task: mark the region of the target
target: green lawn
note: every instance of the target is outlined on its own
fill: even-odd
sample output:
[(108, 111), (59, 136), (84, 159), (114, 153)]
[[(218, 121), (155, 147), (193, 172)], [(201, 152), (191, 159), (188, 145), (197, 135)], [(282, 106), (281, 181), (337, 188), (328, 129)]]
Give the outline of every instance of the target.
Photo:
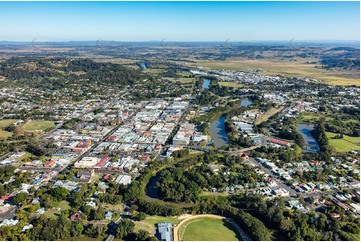
[(218, 82), (219, 85), (222, 86), (228, 87), (239, 88), (243, 87), (243, 85), (239, 83), (233, 82)]
[(237, 237), (236, 232), (229, 228), (232, 227), (220, 219), (210, 218), (197, 218), (187, 222), (183, 224), (179, 231), (179, 236), (180, 240), (189, 241), (238, 241)]
[(54, 126), (54, 122), (48, 121), (32, 121), (27, 123), (22, 126), (22, 130), (29, 131), (41, 130), (45, 130)]
[(65, 201), (61, 201), (58, 205), (57, 207), (61, 209), (62, 210), (67, 210), (71, 209), (70, 204), (69, 206), (69, 202)]
[(57, 218), (57, 215), (60, 215), (62, 210), (69, 210), (71, 208), (69, 204), (70, 203), (66, 201), (62, 201), (60, 202), (55, 206), (54, 207), (56, 208), (60, 208), (59, 212), (57, 209), (53, 210), (48, 210), (44, 212), (43, 216), (45, 216), (47, 218), (55, 218), (53, 219)]
[(193, 83), (195, 80), (194, 78), (189, 78), (183, 77), (185, 78), (166, 78), (173, 82), (179, 82), (183, 84)]
[(135, 225), (134, 229), (135, 231), (144, 230), (148, 232), (152, 235), (155, 234), (156, 228), (154, 224), (149, 223), (142, 221), (133, 221)]
[(141, 221), (144, 222), (149, 223), (154, 225), (158, 223), (165, 222), (174, 223), (172, 224), (177, 224), (182, 220), (175, 218), (170, 217), (156, 216), (147, 216), (145, 220)]
[(324, 117), (326, 122), (327, 121), (334, 119), (331, 117), (327, 116), (327, 114), (323, 113), (317, 113), (311, 112), (309, 113), (302, 113), (301, 116), (302, 120), (309, 121), (314, 121), (318, 120), (322, 117)]
[(2, 119), (4, 120), (0, 120), (0, 139), (7, 139), (7, 138), (12, 136), (13, 134), (13, 132), (10, 132), (3, 130), (4, 128), (16, 122), (17, 121), (19, 120), (15, 119)]
[(3, 119), (5, 120), (0, 120), (0, 129), (2, 129), (16, 122), (17, 121), (19, 120), (16, 119)]
[(73, 241), (104, 241), (105, 238), (102, 237), (98, 238), (94, 238), (83, 235), (79, 236), (81, 237), (72, 238)]
[(348, 152), (352, 150), (360, 150), (360, 146), (359, 144), (360, 140), (359, 137), (353, 137), (345, 135), (342, 135), (345, 137), (342, 139), (333, 139), (337, 134), (338, 133), (326, 132), (326, 134), (329, 140), (329, 144), (335, 148), (336, 152), (342, 152), (340, 153), (347, 152)]
[(7, 138), (12, 136), (13, 133), (11, 132), (5, 131), (1, 129), (0, 130), (0, 139), (7, 139)]

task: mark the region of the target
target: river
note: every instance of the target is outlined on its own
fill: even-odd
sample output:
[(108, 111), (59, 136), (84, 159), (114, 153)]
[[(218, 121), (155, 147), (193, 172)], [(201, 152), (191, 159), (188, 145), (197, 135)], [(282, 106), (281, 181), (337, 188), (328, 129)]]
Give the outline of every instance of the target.
[(157, 198), (158, 200), (159, 196), (158, 191), (158, 187), (156, 185), (158, 181), (159, 183), (160, 177), (158, 173), (156, 176), (152, 177), (147, 187), (146, 191), (146, 195), (152, 198)]
[(222, 115), (222, 116), (211, 123), (210, 129), (212, 137), (213, 142), (215, 146), (215, 148), (218, 148), (224, 145), (227, 145), (228, 143), (228, 138), (227, 134), (225, 130), (225, 123), (226, 115)]
[[(228, 138), (227, 134), (225, 130), (225, 125), (226, 113), (219, 118), (212, 122), (210, 128), (211, 133), (213, 142), (215, 146), (215, 148), (220, 148), (220, 147), (228, 144)], [(246, 99), (242, 99), (242, 100), (239, 107), (246, 107), (252, 104), (253, 103), (251, 99), (245, 98)]]
[(211, 81), (207, 79), (204, 79), (202, 86), (203, 89), (208, 89)]
[(145, 63), (141, 63), (140, 65), (143, 69), (147, 69), (147, 67)]
[(239, 107), (247, 107), (253, 103), (252, 100), (248, 99), (249, 98), (246, 98), (242, 99)]
[(298, 132), (300, 132), (304, 140), (305, 144), (303, 148), (305, 153), (314, 153), (319, 152), (319, 146), (317, 142), (314, 138), (310, 132), (311, 131), (314, 129), (313, 125), (309, 124), (298, 124), (297, 126)]

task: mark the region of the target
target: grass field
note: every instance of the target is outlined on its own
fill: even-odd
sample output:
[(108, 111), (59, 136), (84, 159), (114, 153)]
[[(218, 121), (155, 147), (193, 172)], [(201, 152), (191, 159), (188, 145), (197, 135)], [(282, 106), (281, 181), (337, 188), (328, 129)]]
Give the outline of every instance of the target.
[(196, 80), (193, 78), (165, 78), (168, 79), (173, 82), (179, 82), (183, 84), (186, 84), (194, 82)]
[(5, 131), (1, 129), (0, 130), (0, 139), (7, 139), (7, 138), (12, 136), (13, 133), (11, 132)]
[(302, 113), (301, 118), (306, 121), (316, 121), (323, 117), (325, 118), (325, 121), (333, 120), (333, 118), (328, 116), (326, 115), (328, 114), (322, 113)]
[(57, 215), (60, 215), (62, 209), (63, 210), (67, 210), (71, 208), (69, 205), (69, 202), (65, 201), (60, 201), (62, 202), (59, 202), (57, 206), (53, 206), (56, 208), (60, 208), (60, 212), (59, 210), (49, 210), (45, 211), (43, 215), (47, 218), (57, 218), (56, 214)]
[[(307, 113), (302, 113), (300, 117), (303, 121), (312, 121), (310, 122), (316, 121), (323, 117), (324, 119), (325, 117), (325, 121), (330, 121), (335, 119), (329, 115), (330, 114), (319, 112), (321, 113), (317, 113), (309, 112), (310, 113), (305, 112)], [(342, 122), (346, 124), (349, 123), (359, 123), (359, 120), (353, 119), (350, 119), (346, 120), (342, 120)]]
[(135, 227), (135, 231), (144, 230), (148, 232), (153, 235), (154, 233), (155, 235), (156, 228), (154, 224), (152, 224), (142, 221), (134, 221)]
[(151, 74), (157, 75), (165, 71), (163, 70), (165, 69), (144, 69), (143, 72)]
[(30, 121), (22, 126), (21, 129), (25, 131), (45, 130), (54, 126), (54, 122), (48, 121)]
[(221, 86), (229, 87), (238, 88), (242, 88), (243, 86), (242, 84), (234, 82), (219, 82), (217, 83)]
[(182, 220), (175, 218), (170, 217), (156, 216), (147, 216), (145, 220), (141, 221), (143, 222), (155, 225), (156, 224), (162, 222), (168, 222), (173, 224), (177, 224)]
[(340, 153), (348, 152), (352, 150), (360, 150), (360, 146), (359, 144), (360, 140), (359, 137), (353, 137), (345, 135), (342, 135), (345, 137), (342, 139), (333, 139), (337, 134), (338, 133), (326, 132), (326, 134), (329, 140), (329, 144), (335, 148), (336, 152), (342, 152)]
[(186, 241), (238, 241), (236, 234), (236, 232), (229, 228), (230, 226), (220, 219), (210, 218), (199, 218), (188, 221), (180, 228), (179, 233), (179, 239)]
[(4, 120), (0, 120), (0, 129), (2, 129), (16, 122), (17, 121), (19, 120), (13, 119), (2, 119)]
[(94, 238), (83, 235), (82, 236), (74, 238), (72, 238), (72, 240), (77, 241), (102, 241), (106, 238)]
[(323, 80), (329, 84), (334, 85), (355, 85), (360, 86), (359, 73), (355, 70), (336, 71), (314, 68), (315, 64), (305, 64), (306, 61), (316, 61), (309, 59), (300, 59), (296, 61), (285, 60), (275, 59), (250, 60), (237, 58), (233, 59), (229, 59), (225, 61), (197, 61), (197, 63), (192, 63), (191, 66), (202, 66), (206, 68), (213, 69), (238, 70), (240, 71), (245, 70), (260, 70), (265, 72), (265, 74), (271, 75), (275, 75), (279, 74), (288, 76), (292, 76), (307, 77), (314, 78), (319, 80)]

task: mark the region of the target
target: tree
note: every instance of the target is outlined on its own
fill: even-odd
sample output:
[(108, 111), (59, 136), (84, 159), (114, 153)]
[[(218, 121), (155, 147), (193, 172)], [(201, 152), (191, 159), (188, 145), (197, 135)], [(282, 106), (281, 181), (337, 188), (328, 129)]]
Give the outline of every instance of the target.
[(116, 234), (116, 238), (121, 239), (125, 238), (127, 235), (133, 232), (135, 224), (134, 226), (134, 224), (131, 220), (127, 219), (123, 219), (125, 220), (121, 220), (117, 229)]
[(18, 204), (24, 201), (25, 201), (28, 196), (28, 194), (26, 193), (19, 193), (13, 197), (13, 202), (16, 204)]
[(141, 212), (139, 213), (135, 216), (135, 219), (138, 221), (144, 220), (146, 218), (146, 214), (143, 212)]
[(99, 206), (97, 210), (94, 214), (94, 219), (96, 220), (100, 220), (104, 219), (104, 217), (105, 211), (103, 207)]
[(320, 230), (325, 230), (327, 225), (327, 216), (325, 214), (321, 213), (318, 218), (317, 221), (317, 228)]
[(136, 235), (136, 236), (135, 240), (144, 241), (148, 240), (150, 236), (150, 234), (146, 231), (141, 229)]
[(70, 193), (66, 188), (62, 187), (57, 187), (53, 189), (52, 188), (51, 192), (50, 192), (57, 201), (61, 201), (67, 199), (70, 195)]

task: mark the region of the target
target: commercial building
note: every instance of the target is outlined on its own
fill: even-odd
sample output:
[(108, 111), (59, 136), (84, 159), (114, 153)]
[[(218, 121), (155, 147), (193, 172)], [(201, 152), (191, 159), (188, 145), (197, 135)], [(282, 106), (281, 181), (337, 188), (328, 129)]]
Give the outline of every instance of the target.
[(158, 229), (158, 233), (161, 241), (171, 241), (172, 239), (171, 228), (172, 230), (172, 224), (170, 223), (165, 222), (161, 223), (158, 223), (157, 225)]

